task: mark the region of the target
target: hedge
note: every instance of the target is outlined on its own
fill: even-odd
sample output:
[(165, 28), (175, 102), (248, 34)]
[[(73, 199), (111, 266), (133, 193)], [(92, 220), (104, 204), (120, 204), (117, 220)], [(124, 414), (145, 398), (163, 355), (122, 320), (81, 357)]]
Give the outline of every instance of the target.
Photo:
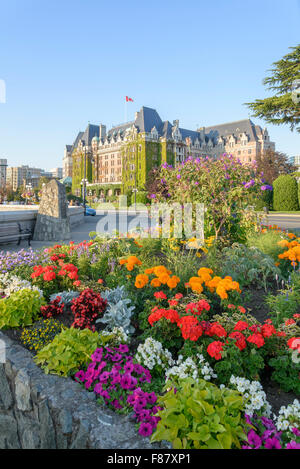
[(274, 181), (273, 186), (273, 207), (275, 211), (295, 211), (299, 209), (298, 194), (297, 182), (296, 179), (289, 175), (281, 175)]

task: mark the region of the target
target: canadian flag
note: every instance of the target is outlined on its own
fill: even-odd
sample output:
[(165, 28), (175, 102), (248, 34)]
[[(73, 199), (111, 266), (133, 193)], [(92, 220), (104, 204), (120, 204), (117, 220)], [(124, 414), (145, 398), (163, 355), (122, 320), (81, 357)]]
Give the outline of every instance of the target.
[(126, 97), (126, 102), (133, 102), (133, 99), (127, 96)]

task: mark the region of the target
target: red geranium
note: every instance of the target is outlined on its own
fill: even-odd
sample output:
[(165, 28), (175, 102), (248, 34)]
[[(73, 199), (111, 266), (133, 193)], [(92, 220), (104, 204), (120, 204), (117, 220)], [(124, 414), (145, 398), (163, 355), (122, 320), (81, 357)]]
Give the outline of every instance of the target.
[(212, 323), (211, 327), (207, 332), (206, 334), (210, 336), (217, 335), (215, 336), (221, 337), (225, 337), (227, 336), (227, 332), (226, 331), (222, 325), (216, 322), (214, 323)]
[(235, 326), (234, 329), (234, 331), (242, 331), (248, 328), (248, 323), (244, 321), (238, 321)]
[(241, 332), (237, 331), (230, 333), (229, 336), (229, 337), (235, 339), (235, 344), (241, 351), (246, 348), (247, 344), (246, 343), (245, 337)]
[(167, 297), (163, 291), (159, 291), (154, 293), (155, 298), (160, 299), (167, 299)]
[(55, 272), (48, 270), (50, 271), (45, 272), (43, 275), (43, 279), (46, 281), (51, 281), (55, 279), (56, 277), (56, 276)]
[(210, 343), (207, 348), (207, 352), (209, 355), (217, 360), (219, 360), (222, 358), (222, 354), (221, 353), (225, 344), (219, 341), (215, 341), (211, 343)]
[(197, 318), (193, 316), (185, 316), (180, 319), (180, 320), (178, 324), (181, 329), (182, 335), (182, 337), (186, 340), (188, 339), (192, 341), (197, 341), (200, 336), (201, 336), (203, 331), (201, 326), (198, 322)]
[(276, 334), (276, 330), (274, 326), (270, 324), (264, 324), (261, 328), (261, 334), (265, 337), (267, 338), (273, 336), (271, 335)]
[(257, 332), (255, 332), (255, 333), (248, 337), (247, 340), (249, 343), (253, 343), (254, 344), (259, 348), (261, 348), (265, 343), (263, 335)]

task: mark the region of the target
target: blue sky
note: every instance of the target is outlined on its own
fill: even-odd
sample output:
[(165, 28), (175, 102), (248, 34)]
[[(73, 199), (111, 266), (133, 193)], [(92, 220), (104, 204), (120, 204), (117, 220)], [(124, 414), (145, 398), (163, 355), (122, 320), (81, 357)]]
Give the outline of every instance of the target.
[[(72, 143), (78, 131), (84, 129), (89, 121), (95, 124), (103, 123), (109, 126), (125, 121), (124, 103), (126, 94), (135, 100), (128, 105), (128, 120), (132, 120), (135, 111), (143, 105), (155, 108), (164, 120), (180, 119), (180, 126), (192, 129), (247, 118), (250, 112), (243, 103), (269, 95), (261, 83), (272, 63), (288, 53), (288, 48), (300, 44), (300, 0), (216, 0), (208, 2), (201, 0), (152, 0), (148, 2), (137, 0), (106, 2), (99, 0), (43, 0), (0, 0), (0, 78), (6, 82), (6, 104), (0, 104), (0, 157), (7, 157), (10, 165), (28, 164), (48, 169), (62, 165), (64, 145)], [(277, 127), (268, 125), (268, 129), (279, 150), (291, 155), (300, 154), (300, 134), (290, 132), (289, 127)], [(264, 126), (264, 121), (253, 120)]]

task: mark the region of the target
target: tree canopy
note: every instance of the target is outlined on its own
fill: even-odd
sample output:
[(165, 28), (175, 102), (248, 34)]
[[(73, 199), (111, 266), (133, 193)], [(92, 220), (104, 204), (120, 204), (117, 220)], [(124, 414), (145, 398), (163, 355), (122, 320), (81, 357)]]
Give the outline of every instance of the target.
[(292, 87), (295, 80), (300, 79), (300, 44), (295, 47), (291, 47), (291, 52), (284, 56), (281, 60), (274, 62), (272, 67), (269, 71), (270, 75), (263, 80), (263, 84), (275, 94), (273, 96), (262, 99), (256, 99), (254, 102), (245, 104), (253, 111), (253, 116), (264, 119), (268, 123), (278, 125), (284, 124), (289, 126), (292, 131), (295, 129), (300, 133), (300, 104), (295, 103), (292, 98)]
[(284, 153), (276, 151), (271, 149), (267, 149), (263, 154), (258, 156), (256, 160), (258, 172), (263, 172), (263, 176), (266, 181), (270, 184), (282, 174), (287, 174), (295, 172), (298, 168), (294, 164), (289, 161), (288, 156)]

